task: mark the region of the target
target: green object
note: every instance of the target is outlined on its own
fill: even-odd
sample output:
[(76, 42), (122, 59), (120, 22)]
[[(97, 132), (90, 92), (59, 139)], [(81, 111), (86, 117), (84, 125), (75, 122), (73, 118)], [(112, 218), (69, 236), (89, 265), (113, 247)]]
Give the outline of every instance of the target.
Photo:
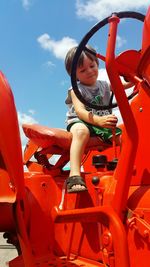
[[(98, 127), (88, 123), (81, 120), (80, 120), (76, 122), (74, 122), (72, 123), (67, 126), (67, 130), (70, 131), (70, 127), (71, 128), (73, 124), (78, 123), (84, 123), (88, 128), (90, 132), (90, 136), (98, 136), (106, 143), (111, 143), (110, 139), (111, 139), (113, 135), (112, 133), (112, 129), (100, 127)], [(116, 128), (116, 135), (120, 135), (122, 132), (120, 128)]]

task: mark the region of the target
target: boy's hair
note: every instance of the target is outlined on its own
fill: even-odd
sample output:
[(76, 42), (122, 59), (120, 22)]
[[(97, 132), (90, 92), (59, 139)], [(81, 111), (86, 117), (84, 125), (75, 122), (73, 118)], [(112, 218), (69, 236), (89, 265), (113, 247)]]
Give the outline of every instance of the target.
[[(87, 50), (86, 49), (82, 51), (79, 57), (77, 66), (79, 67), (83, 65), (84, 56), (86, 55), (90, 60), (95, 61), (99, 66), (99, 62), (97, 57), (96, 56), (96, 50), (90, 46), (88, 45), (86, 46)], [(77, 45), (76, 47), (71, 48), (68, 52), (65, 59), (65, 66), (67, 71), (69, 75), (71, 74), (72, 64), (75, 53), (77, 49)]]

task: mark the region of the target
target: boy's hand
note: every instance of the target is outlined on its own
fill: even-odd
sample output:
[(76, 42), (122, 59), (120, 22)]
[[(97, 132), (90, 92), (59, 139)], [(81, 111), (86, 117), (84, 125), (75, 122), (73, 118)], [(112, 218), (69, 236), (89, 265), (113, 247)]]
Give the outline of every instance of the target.
[(98, 118), (97, 119), (97, 125), (101, 127), (108, 128), (115, 128), (118, 121), (118, 119), (115, 115), (111, 114), (109, 115), (102, 116)]

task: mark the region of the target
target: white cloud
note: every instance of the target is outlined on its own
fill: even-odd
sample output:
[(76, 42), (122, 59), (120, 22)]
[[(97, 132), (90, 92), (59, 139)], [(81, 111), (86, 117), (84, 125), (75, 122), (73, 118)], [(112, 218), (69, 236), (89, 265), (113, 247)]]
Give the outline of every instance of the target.
[[(16, 113), (18, 113), (18, 117), (19, 125), (20, 133), (22, 145), (24, 147), (27, 142), (27, 139), (24, 133), (22, 128), (22, 124), (30, 124), (39, 123), (32, 117), (34, 116), (28, 115), (19, 111)], [(30, 112), (32, 115), (33, 111), (34, 110), (29, 110), (29, 114)]]
[(46, 66), (52, 68), (50, 67), (55, 67), (55, 64), (50, 61), (47, 61), (46, 64)]
[(22, 0), (22, 5), (24, 9), (28, 10), (31, 5), (31, 0)]
[(35, 110), (31, 109), (29, 111), (27, 111), (33, 115), (35, 114)]
[(99, 72), (98, 79), (100, 80), (109, 81), (108, 75), (107, 74), (106, 69), (102, 68), (98, 70), (100, 71)]
[(123, 45), (127, 43), (127, 40), (122, 37), (118, 35), (117, 34), (116, 42), (116, 46), (119, 48), (123, 46)]
[(133, 10), (135, 11), (140, 9), (141, 8), (145, 8), (147, 9), (149, 5), (149, 0), (138, 0), (134, 1), (128, 0), (110, 0), (112, 1), (106, 0), (77, 0), (76, 3), (76, 11), (78, 16), (84, 18), (86, 18), (90, 20), (92, 19), (95, 20), (99, 20), (103, 19), (108, 16), (113, 12), (126, 11)]
[[(18, 113), (18, 117), (20, 124), (27, 123), (28, 124), (37, 123), (37, 121), (31, 116), (24, 113), (21, 113), (19, 110)], [(33, 113), (32, 114), (36, 112), (34, 111), (31, 109), (30, 108), (29, 113)]]
[(37, 40), (41, 47), (46, 50), (53, 53), (54, 54), (56, 58), (65, 60), (64, 59), (66, 55), (66, 54), (70, 48), (77, 45), (77, 44), (76, 40), (69, 37), (64, 37), (60, 40), (57, 41), (52, 39), (47, 33), (45, 33), (37, 38)]

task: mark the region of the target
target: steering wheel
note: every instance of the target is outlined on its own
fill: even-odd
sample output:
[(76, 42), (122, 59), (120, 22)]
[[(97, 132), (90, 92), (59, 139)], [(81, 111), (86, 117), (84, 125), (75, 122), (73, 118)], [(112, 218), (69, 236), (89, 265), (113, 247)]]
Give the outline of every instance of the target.
[[(75, 54), (73, 60), (71, 74), (71, 82), (74, 92), (80, 101), (87, 106), (91, 108), (93, 108), (97, 110), (102, 109), (100, 110), (111, 109), (117, 107), (117, 103), (109, 103), (109, 105), (102, 106), (89, 103), (90, 102), (86, 101), (80, 92), (78, 87), (76, 73), (77, 68), (78, 60), (83, 50), (87, 50), (86, 45), (91, 37), (100, 29), (109, 23), (109, 18), (110, 20), (111, 16), (109, 16), (96, 24), (83, 38), (78, 46)], [(136, 19), (143, 22), (145, 18), (146, 17), (142, 14), (137, 12), (127, 11), (125, 12), (123, 12), (113, 13), (112, 16), (115, 15), (119, 18), (121, 19), (126, 18), (131, 18)], [(135, 92), (133, 91), (128, 97), (128, 99), (130, 99), (138, 92)], [(106, 58), (105, 57), (96, 53), (94, 55), (104, 60)], [(92, 50), (91, 53), (93, 53)]]

